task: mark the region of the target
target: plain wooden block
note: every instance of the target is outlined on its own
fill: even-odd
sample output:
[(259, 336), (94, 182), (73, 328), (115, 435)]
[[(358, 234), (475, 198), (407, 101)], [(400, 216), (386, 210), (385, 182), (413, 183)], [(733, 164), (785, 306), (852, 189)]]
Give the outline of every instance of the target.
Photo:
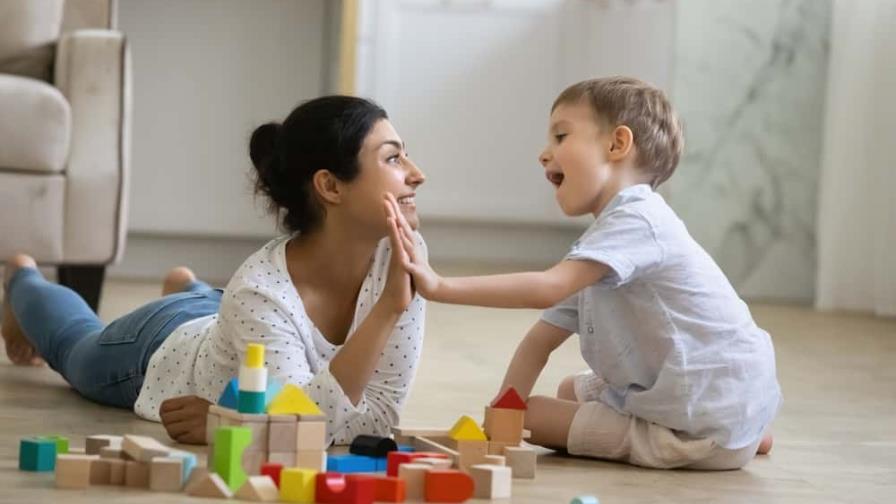
[(504, 451), (506, 461), (506, 465), (512, 469), (512, 477), (530, 479), (535, 478), (536, 468), (536, 454), (533, 448), (526, 446), (507, 446)]
[(129, 459), (125, 453), (119, 445), (118, 447), (112, 446), (105, 446), (99, 449), (99, 453), (100, 457), (106, 459)]
[(408, 438), (417, 437), (435, 438), (436, 437), (449, 437), (449, 429), (439, 428), (411, 427), (396, 426), (391, 429), (393, 434), (396, 436), (400, 436)]
[(474, 482), (474, 498), (490, 499), (509, 498), (511, 495), (511, 485), (512, 472), (510, 467), (486, 464), (484, 465), (475, 465), (471, 467), (469, 473)]
[(268, 452), (268, 463), (274, 463), (281, 464), (285, 468), (291, 467), (295, 467), (296, 463), (296, 452)]
[(206, 444), (211, 445), (214, 440), (214, 434), (217, 429), (221, 423), (221, 419), (219, 414), (211, 409), (211, 406), (206, 416)]
[(427, 464), (405, 463), (398, 466), (398, 478), (405, 481), (405, 495), (407, 500), (423, 500), (425, 493), (425, 475), (433, 467)]
[(106, 459), (100, 458), (93, 461), (90, 468), (90, 485), (107, 485), (111, 484), (111, 463), (112, 459)]
[(191, 496), (228, 499), (233, 497), (233, 494), (222, 478), (217, 473), (205, 473), (191, 482), (185, 490), (187, 494)]
[(171, 492), (180, 492), (183, 487), (183, 459), (172, 457), (157, 457), (152, 459), (150, 463), (149, 488), (154, 491)]
[(125, 472), (125, 485), (129, 487), (140, 488), (148, 488), (149, 484), (150, 468), (149, 463), (133, 460), (135, 461), (126, 461)]
[(99, 459), (98, 455), (75, 454), (60, 454), (56, 456), (55, 471), (55, 484), (57, 488), (85, 488), (89, 486), (90, 482), (91, 468), (93, 461)]
[(488, 448), (488, 455), (504, 455), (504, 449), (508, 446), (519, 446), (519, 443), (505, 443), (501, 442), (489, 441)]
[(272, 420), (268, 425), (268, 445), (267, 449), (269, 452), (276, 451), (283, 452), (297, 446), (297, 421), (295, 416), (289, 416), (290, 421), (276, 421)]
[(259, 475), (261, 467), (264, 463), (268, 461), (268, 452), (255, 450), (248, 448), (242, 453), (242, 465), (244, 472), (248, 475)]
[(247, 480), (234, 496), (238, 499), (259, 502), (276, 502), (279, 498), (279, 490), (270, 476), (264, 475), (257, 475), (255, 476), (250, 476)]
[(115, 435), (93, 435), (86, 438), (85, 451), (86, 454), (100, 454), (101, 449), (105, 447), (121, 448), (123, 437)]
[(126, 461), (121, 459), (106, 459), (110, 468), (110, 472), (109, 485), (124, 485), (125, 483)]
[(267, 422), (267, 416), (264, 416), (265, 420), (264, 422), (256, 421), (241, 421), (240, 426), (249, 428), (251, 431), (251, 443), (246, 449), (246, 450), (267, 452), (269, 448), (269, 425)]
[[(418, 451), (422, 451), (442, 453), (448, 456), (454, 466), (457, 464), (459, 457), (459, 453), (455, 450), (435, 440), (424, 437), (416, 437), (412, 439), (412, 446)], [(440, 441), (447, 442), (448, 438), (438, 438)]]
[(485, 431), (490, 441), (503, 442), (518, 444), (522, 441), (522, 437), (524, 425), (525, 410), (485, 407), (484, 425)]
[(445, 458), (439, 458), (423, 457), (413, 459), (413, 464), (425, 464), (430, 466), (434, 468), (445, 469), (452, 467), (452, 463), (451, 459)]
[(122, 444), (122, 448), (128, 456), (137, 461), (148, 462), (154, 457), (160, 457), (169, 455), (170, 448), (162, 444), (155, 439), (147, 436), (133, 435), (125, 435)]
[(326, 422), (320, 421), (310, 421), (302, 420), (297, 423), (296, 443), (295, 448), (297, 451), (320, 450), (325, 450), (327, 446), (326, 443)]
[(311, 469), (321, 472), (326, 472), (327, 466), (327, 453), (323, 450), (298, 450), (295, 455), (295, 467)]
[(506, 458), (502, 455), (485, 455), (483, 464), (492, 465), (497, 465), (502, 466), (506, 465)]
[(458, 455), (457, 466), (461, 471), (467, 471), (473, 465), (479, 464), (483, 463), (488, 452), (488, 441), (482, 440), (457, 440), (456, 443)]

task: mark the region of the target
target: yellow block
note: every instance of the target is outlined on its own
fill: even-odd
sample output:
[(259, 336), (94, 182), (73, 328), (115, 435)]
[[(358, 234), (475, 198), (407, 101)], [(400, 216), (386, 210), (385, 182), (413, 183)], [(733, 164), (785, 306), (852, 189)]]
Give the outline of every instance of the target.
[(267, 413), (271, 415), (323, 415), (323, 413), (316, 404), (305, 394), (303, 390), (291, 384), (287, 384), (283, 388), (275, 397), (267, 407)]
[(448, 435), (455, 440), (486, 440), (488, 439), (483, 431), (471, 417), (465, 415), (460, 418), (450, 430)]
[(309, 469), (291, 468), (283, 468), (280, 477), (280, 497), (281, 501), (296, 503), (306, 503), (313, 504), (315, 501), (315, 482), (317, 471)]
[(252, 368), (260, 368), (264, 367), (264, 358), (265, 348), (262, 344), (251, 343), (247, 345), (246, 353), (245, 366)]

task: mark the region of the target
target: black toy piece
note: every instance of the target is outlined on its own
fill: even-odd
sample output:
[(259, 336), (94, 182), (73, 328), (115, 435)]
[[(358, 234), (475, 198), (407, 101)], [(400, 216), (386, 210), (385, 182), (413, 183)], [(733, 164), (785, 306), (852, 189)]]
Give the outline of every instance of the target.
[(390, 438), (371, 435), (358, 435), (351, 444), (349, 450), (351, 454), (363, 455), (378, 458), (385, 458), (389, 452), (398, 450), (396, 442)]

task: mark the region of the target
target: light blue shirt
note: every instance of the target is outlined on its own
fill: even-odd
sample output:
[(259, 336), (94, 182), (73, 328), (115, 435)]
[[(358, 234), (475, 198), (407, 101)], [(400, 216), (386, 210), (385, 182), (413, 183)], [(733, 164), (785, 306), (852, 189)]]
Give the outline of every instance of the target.
[(684, 224), (662, 198), (647, 185), (637, 185), (620, 191), (573, 246), (566, 259), (598, 261), (611, 269), (605, 277), (543, 313), (543, 321), (579, 334), (582, 355), (591, 368), (609, 384), (599, 399), (615, 409), (699, 438), (710, 438), (726, 449), (739, 449), (757, 440), (779, 409), (781, 394), (776, 377), (774, 349), (769, 334), (756, 325), (749, 311), (715, 262), (690, 236)]

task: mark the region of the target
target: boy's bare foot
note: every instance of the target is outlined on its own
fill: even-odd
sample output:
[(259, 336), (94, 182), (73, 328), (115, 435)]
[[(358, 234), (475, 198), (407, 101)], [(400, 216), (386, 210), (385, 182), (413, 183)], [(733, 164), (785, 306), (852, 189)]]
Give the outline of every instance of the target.
[(773, 443), (773, 437), (769, 434), (764, 437), (760, 443), (757, 449), (757, 455), (764, 455), (769, 453), (772, 447)]
[[(39, 366), (44, 364), (43, 360), (37, 353), (33, 346), (26, 338), (14, 315), (9, 300), (8, 289), (4, 292), (2, 324), (0, 322), (0, 335), (4, 339), (7, 356), (15, 365), (28, 365)], [(18, 254), (7, 261), (5, 271), (5, 281), (8, 282), (16, 271), (24, 267), (37, 267), (36, 261), (28, 255)]]
[(183, 291), (188, 285), (196, 280), (196, 275), (187, 267), (180, 266), (172, 269), (167, 273), (163, 283), (162, 294), (163, 296)]

